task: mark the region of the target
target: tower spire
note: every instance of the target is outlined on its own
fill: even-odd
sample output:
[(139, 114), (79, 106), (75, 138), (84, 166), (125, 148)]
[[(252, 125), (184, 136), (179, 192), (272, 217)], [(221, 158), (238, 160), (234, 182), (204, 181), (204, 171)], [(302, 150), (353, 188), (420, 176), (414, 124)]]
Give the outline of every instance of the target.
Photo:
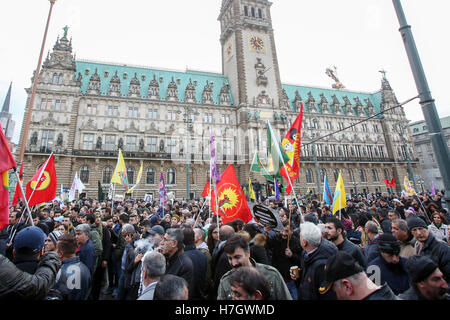
[(6, 96), (4, 102), (2, 109), (2, 113), (9, 113), (10, 102), (11, 96), (11, 92), (12, 82), (11, 82)]

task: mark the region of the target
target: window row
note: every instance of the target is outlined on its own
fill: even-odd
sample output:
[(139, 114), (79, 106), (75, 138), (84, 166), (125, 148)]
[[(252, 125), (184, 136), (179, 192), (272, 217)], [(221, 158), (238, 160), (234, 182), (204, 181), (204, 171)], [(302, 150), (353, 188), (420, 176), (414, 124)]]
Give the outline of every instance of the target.
[(66, 111), (66, 100), (58, 99), (41, 99), (41, 104), (40, 102), (39, 108), (40, 110), (57, 111)]
[(263, 10), (260, 8), (250, 7), (246, 5), (244, 7), (244, 15), (248, 17), (250, 16), (255, 18), (259, 18), (262, 19), (263, 17)]
[(318, 157), (357, 157), (384, 158), (385, 156), (384, 146), (367, 146), (357, 145), (353, 146), (347, 145), (332, 145), (316, 144), (314, 149), (313, 143), (306, 145), (301, 145), (301, 156), (314, 156), (314, 152)]
[[(333, 125), (333, 121), (325, 121), (325, 129), (330, 131), (335, 130), (342, 130), (347, 127), (348, 127), (353, 124), (352, 123), (346, 124), (342, 121), (337, 121), (337, 125)], [(360, 127), (357, 125), (350, 127), (349, 130), (355, 132), (359, 131), (359, 127), (360, 128), (362, 132), (370, 132), (369, 127), (369, 126), (370, 125), (362, 123)], [(307, 127), (311, 129), (321, 129), (321, 126), (317, 118), (314, 118), (309, 121), (309, 125), (307, 119)], [(379, 133), (380, 129), (378, 124), (373, 124), (372, 127), (374, 133)]]
[[(156, 172), (154, 168), (150, 167), (144, 172), (140, 183), (153, 185), (159, 183), (159, 176), (160, 175), (156, 176)], [(105, 166), (102, 171), (102, 184), (110, 184), (113, 175), (114, 169), (112, 166)], [(174, 168), (167, 169), (165, 177), (164, 177), (166, 185), (176, 185), (176, 169)], [(89, 166), (85, 165), (80, 168), (79, 176), (81, 181), (85, 184), (88, 184), (90, 180), (90, 174), (91, 172)], [(137, 177), (137, 173), (133, 167), (127, 167), (127, 180), (130, 185), (136, 183)], [(190, 174), (190, 183), (195, 185), (195, 172), (191, 167)]]
[[(344, 185), (347, 178), (350, 183), (356, 182), (354, 173), (353, 169), (348, 169), (343, 171), (342, 172), (344, 181)], [(312, 183), (315, 181), (312, 169), (306, 169), (306, 175), (305, 173), (307, 183)], [(368, 182), (366, 171), (365, 169), (358, 169), (359, 178), (360, 182)], [(380, 182), (378, 171), (377, 169), (370, 169), (371, 178), (373, 182)], [(327, 169), (320, 169), (320, 181), (323, 182), (326, 175), (328, 180)], [(333, 170), (334, 181), (337, 182), (339, 174), (338, 168)], [(391, 179), (388, 169), (383, 169), (384, 179)], [(345, 171), (347, 171), (347, 176), (345, 176)]]

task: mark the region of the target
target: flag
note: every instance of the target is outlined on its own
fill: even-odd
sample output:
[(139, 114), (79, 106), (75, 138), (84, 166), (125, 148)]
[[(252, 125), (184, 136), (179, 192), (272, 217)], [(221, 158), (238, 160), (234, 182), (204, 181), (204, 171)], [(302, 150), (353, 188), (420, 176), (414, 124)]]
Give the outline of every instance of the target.
[(412, 187), (410, 182), (407, 177), (406, 175), (404, 178), (404, 186), (405, 190), (408, 194), (408, 195), (412, 196), (416, 194), (416, 192), (413, 187)]
[[(14, 206), (18, 203), (19, 199), (23, 199), (23, 197), (20, 186), (23, 182), (23, 161), (22, 163), (19, 172), (19, 181), (17, 181), (14, 194), (12, 201), (12, 205)], [(20, 185), (19, 183), (20, 180)]]
[(209, 196), (210, 189), (210, 185), (209, 181), (207, 181), (204, 187), (203, 191), (201, 195), (201, 197), (205, 197), (205, 198)]
[(331, 189), (328, 182), (326, 175), (324, 177), (324, 186), (323, 197), (323, 201), (327, 203), (327, 204), (331, 206), (333, 201), (333, 195), (332, 197)]
[[(238, 218), (242, 219), (246, 223), (252, 219), (252, 215), (248, 206), (246, 198), (242, 189), (239, 184), (233, 165), (231, 163), (220, 177), (220, 182), (216, 185), (219, 214), (222, 218), (222, 222), (225, 224)], [(216, 191), (212, 190), (211, 199), (211, 207), (215, 214), (217, 214), (216, 201), (215, 195)]]
[(140, 182), (142, 175), (143, 167), (143, 163), (141, 163), (141, 164), (138, 174), (136, 183), (132, 188), (128, 189), (126, 193), (133, 193), (133, 192), (136, 187)]
[(257, 151), (255, 151), (255, 154), (251, 165), (250, 172), (254, 172), (261, 173), (267, 180), (272, 181), (273, 181), (273, 177), (269, 175), (266, 169), (262, 163), (260, 159)]
[(116, 183), (120, 184), (124, 186), (127, 191), (128, 187), (127, 172), (123, 156), (120, 148), (119, 150), (118, 158), (115, 170), (112, 176), (111, 183)]
[(51, 201), (55, 198), (57, 186), (57, 180), (53, 152), (44, 164), (38, 169), (34, 175), (26, 185), (26, 196), (28, 204), (30, 207), (34, 205), (39, 204), (46, 202)]
[[(290, 160), (286, 164), (286, 165), (280, 168), (280, 172), (283, 177), (288, 181), (292, 182), (299, 177), (300, 161), (301, 132), (302, 127), (303, 113), (303, 103), (301, 103), (300, 111), (298, 115), (282, 141), (282, 146), (284, 150), (288, 156)], [(289, 195), (292, 189), (292, 187), (289, 182), (286, 189), (286, 193)]]
[(11, 152), (1, 124), (0, 125), (0, 179), (1, 177), (0, 184), (0, 230), (9, 225), (9, 177), (8, 170), (17, 166), (17, 165)]
[(434, 196), (436, 195), (436, 190), (435, 185), (433, 180), (432, 184), (431, 195)]
[(256, 202), (256, 198), (254, 190), (253, 191), (250, 175), (249, 178), (249, 195), (250, 199), (255, 200)]
[(163, 175), (163, 171), (161, 168), (160, 180), (159, 187), (159, 191), (160, 207), (162, 207), (166, 204), (167, 200), (167, 195), (165, 187), (164, 179)]
[(277, 182), (276, 178), (274, 178), (274, 182), (275, 196), (278, 201), (280, 198), (280, 191), (278, 185), (278, 180)]
[(387, 179), (383, 179), (383, 181), (386, 185), (386, 187), (396, 187), (395, 178), (394, 176), (391, 180)]
[(286, 153), (276, 137), (270, 124), (269, 119), (267, 122), (267, 137), (268, 169), (268, 173), (273, 176), (277, 177), (281, 180), (280, 168), (284, 165), (282, 164), (290, 161), (289, 157)]
[(342, 177), (341, 172), (339, 172), (338, 181), (337, 179), (336, 187), (333, 199), (332, 213), (333, 215), (338, 211), (345, 208), (346, 206), (346, 199), (345, 188)]
[(210, 151), (211, 155), (210, 164), (210, 169), (211, 179), (214, 179), (215, 183), (219, 183), (221, 179), (219, 169), (218, 169), (216, 156), (215, 143), (214, 137), (212, 133), (212, 129), (210, 126)]

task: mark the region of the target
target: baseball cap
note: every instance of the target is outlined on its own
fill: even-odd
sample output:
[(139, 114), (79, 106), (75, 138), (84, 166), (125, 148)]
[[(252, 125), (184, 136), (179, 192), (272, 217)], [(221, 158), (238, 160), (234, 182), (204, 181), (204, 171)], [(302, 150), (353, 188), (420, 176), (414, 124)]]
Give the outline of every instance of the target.
[(164, 228), (163, 227), (159, 225), (156, 225), (154, 226), (150, 229), (149, 234), (152, 235), (158, 234), (163, 235), (165, 234)]
[(319, 289), (320, 294), (324, 294), (328, 292), (331, 288), (334, 282), (338, 280), (346, 278), (364, 271), (364, 270), (358, 263), (351, 255), (344, 251), (339, 251), (334, 255), (329, 257), (325, 266), (324, 265), (325, 275), (325, 281), (321, 285)]
[(15, 238), (14, 243), (14, 249), (16, 252), (23, 251), (30, 251), (33, 253), (39, 252), (44, 246), (47, 236), (41, 228), (34, 226), (30, 226), (25, 228), (19, 232)]

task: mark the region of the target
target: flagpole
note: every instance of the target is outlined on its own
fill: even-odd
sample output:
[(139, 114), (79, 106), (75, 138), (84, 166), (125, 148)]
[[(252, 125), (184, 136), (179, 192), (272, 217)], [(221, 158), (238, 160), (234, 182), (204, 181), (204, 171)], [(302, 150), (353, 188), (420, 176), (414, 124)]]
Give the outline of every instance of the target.
[(20, 188), (21, 194), (22, 192), (22, 197), (25, 203), (26, 208), (30, 219), (30, 223), (31, 225), (33, 224), (32, 219), (33, 221), (31, 211), (29, 207), (28, 202), (27, 203), (25, 192), (24, 193), (22, 182), (21, 182), (15, 166), (13, 169), (17, 179)]
[[(43, 173), (45, 170), (47, 166), (48, 162), (53, 154), (53, 152), (52, 152), (49, 157), (44, 164), (38, 177), (36, 185), (36, 187), (38, 183), (39, 183)], [(29, 203), (31, 199), (34, 194), (34, 193), (36, 189), (34, 188), (32, 188), (33, 190), (31, 194), (29, 199), (27, 199), (27, 200)], [(30, 185), (31, 187), (31, 184)]]

